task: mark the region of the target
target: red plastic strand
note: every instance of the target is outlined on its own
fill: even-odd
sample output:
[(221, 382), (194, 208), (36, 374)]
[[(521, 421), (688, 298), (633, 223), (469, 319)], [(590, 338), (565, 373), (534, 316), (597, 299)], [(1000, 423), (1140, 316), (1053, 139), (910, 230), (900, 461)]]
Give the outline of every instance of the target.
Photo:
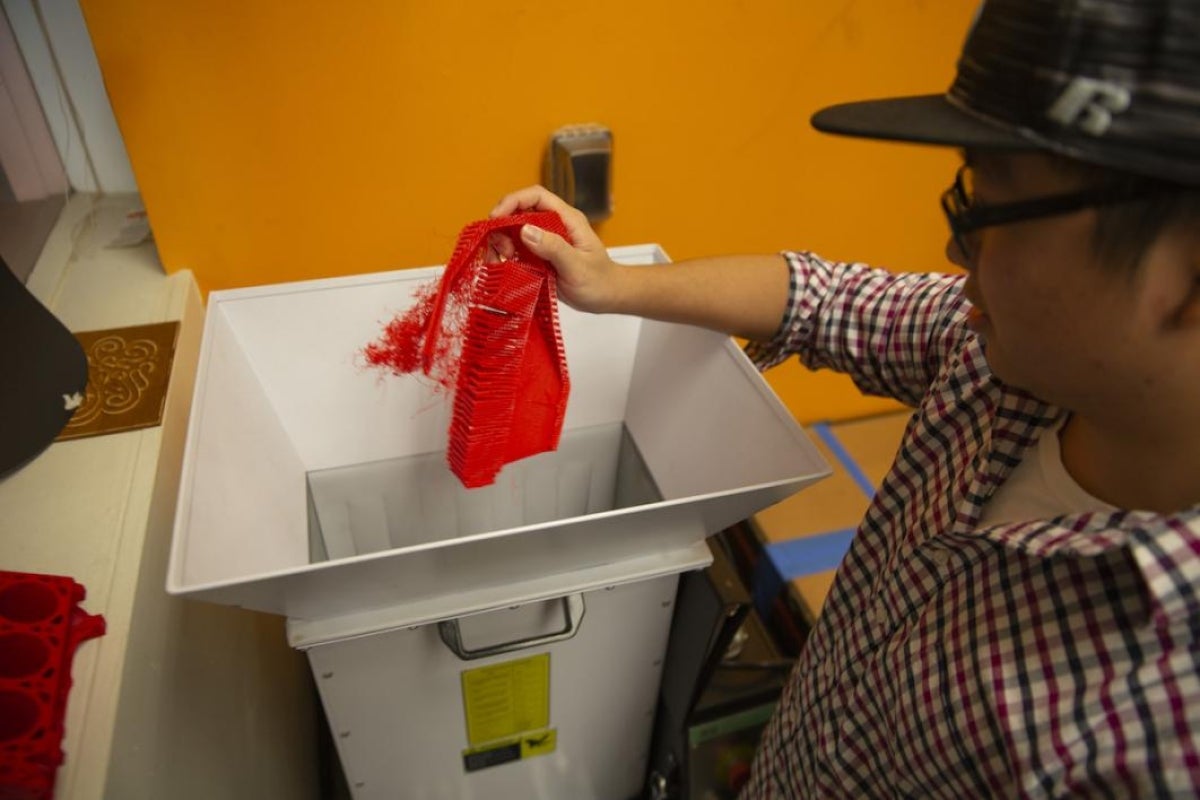
[[(450, 467), (468, 489), (492, 483), (504, 464), (557, 447), (569, 392), (569, 378), (558, 318), (555, 270), (521, 244), (518, 230), (527, 223), (566, 237), (566, 228), (554, 212), (530, 212), (472, 223), (463, 229), (440, 280), (419, 289), (414, 305), (386, 326), (380, 339), (363, 350), (367, 362), (399, 374), (421, 372), (455, 395), (447, 453)], [(507, 233), (516, 252), (505, 261), (488, 261), (488, 239), (495, 233)]]

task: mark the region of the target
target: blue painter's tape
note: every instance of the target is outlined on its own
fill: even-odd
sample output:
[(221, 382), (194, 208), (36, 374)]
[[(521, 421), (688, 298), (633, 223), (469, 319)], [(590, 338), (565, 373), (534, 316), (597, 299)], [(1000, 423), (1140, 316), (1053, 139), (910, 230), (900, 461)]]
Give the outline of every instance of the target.
[(825, 423), (819, 423), (811, 426), (811, 430), (815, 432), (831, 451), (869, 500), (874, 498), (875, 491), (874, 485), (858, 466), (837, 438), (829, 424)]
[(755, 608), (762, 618), (767, 619), (771, 618), (771, 606), (775, 599), (783, 589), (785, 581), (768, 549), (763, 558), (759, 559), (754, 569), (751, 580), (752, 590), (752, 600)]
[(796, 538), (766, 545), (764, 549), (779, 575), (786, 580), (835, 569), (839, 565), (849, 548), (852, 539), (855, 533), (855, 529), (844, 529), (812, 536)]

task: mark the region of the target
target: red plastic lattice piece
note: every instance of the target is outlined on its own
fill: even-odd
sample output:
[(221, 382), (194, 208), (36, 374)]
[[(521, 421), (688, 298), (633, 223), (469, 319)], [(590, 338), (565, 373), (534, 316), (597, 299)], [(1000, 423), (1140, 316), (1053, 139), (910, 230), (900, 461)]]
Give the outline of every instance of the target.
[(64, 760), (61, 743), (64, 732), (63, 720), (71, 681), (71, 661), (80, 642), (103, 634), (106, 626), (102, 617), (85, 613), (77, 605), (85, 596), (84, 587), (68, 577), (0, 571), (0, 800), (44, 800), (52, 797), (58, 765)]
[[(552, 212), (532, 212), (472, 223), (463, 229), (440, 281), (420, 291), (416, 305), (387, 326), (381, 339), (363, 351), (368, 363), (402, 373), (421, 371), (455, 394), (447, 457), (451, 469), (468, 489), (491, 484), (504, 464), (557, 447), (569, 393), (569, 380), (558, 318), (555, 270), (522, 245), (517, 234), (523, 225), (531, 224), (565, 237), (567, 232), (559, 216)], [(489, 236), (498, 232), (508, 233), (516, 252), (510, 260), (488, 261)]]

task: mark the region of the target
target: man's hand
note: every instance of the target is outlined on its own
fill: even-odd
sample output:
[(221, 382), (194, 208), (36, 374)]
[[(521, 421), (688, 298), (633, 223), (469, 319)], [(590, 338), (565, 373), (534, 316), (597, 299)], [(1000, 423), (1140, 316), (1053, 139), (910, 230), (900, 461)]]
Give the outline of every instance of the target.
[[(558, 291), (562, 300), (577, 310), (595, 313), (601, 313), (613, 310), (618, 302), (622, 269), (609, 258), (604, 245), (590, 226), (584, 214), (541, 186), (531, 186), (506, 195), (492, 210), (489, 216), (495, 218), (531, 210), (558, 212), (569, 233), (570, 243), (558, 235), (526, 224), (520, 232), (523, 244), (535, 254), (549, 262), (556, 269)], [(490, 245), (503, 255), (511, 254), (512, 244), (499, 236)]]

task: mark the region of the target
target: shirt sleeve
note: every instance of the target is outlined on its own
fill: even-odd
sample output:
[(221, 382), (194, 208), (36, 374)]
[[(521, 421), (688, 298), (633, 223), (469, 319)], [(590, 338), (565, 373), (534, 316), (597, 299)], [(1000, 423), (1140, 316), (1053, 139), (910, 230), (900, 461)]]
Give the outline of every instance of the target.
[(929, 273), (898, 274), (860, 264), (829, 262), (809, 252), (785, 252), (791, 272), (789, 300), (780, 328), (770, 341), (748, 343), (746, 352), (761, 371), (776, 365), (794, 353), (810, 369), (830, 368), (848, 375), (863, 393), (891, 397), (912, 407), (919, 403), (947, 359), (961, 348), (970, 331), (963, 325), (969, 304), (960, 291), (964, 277)]

